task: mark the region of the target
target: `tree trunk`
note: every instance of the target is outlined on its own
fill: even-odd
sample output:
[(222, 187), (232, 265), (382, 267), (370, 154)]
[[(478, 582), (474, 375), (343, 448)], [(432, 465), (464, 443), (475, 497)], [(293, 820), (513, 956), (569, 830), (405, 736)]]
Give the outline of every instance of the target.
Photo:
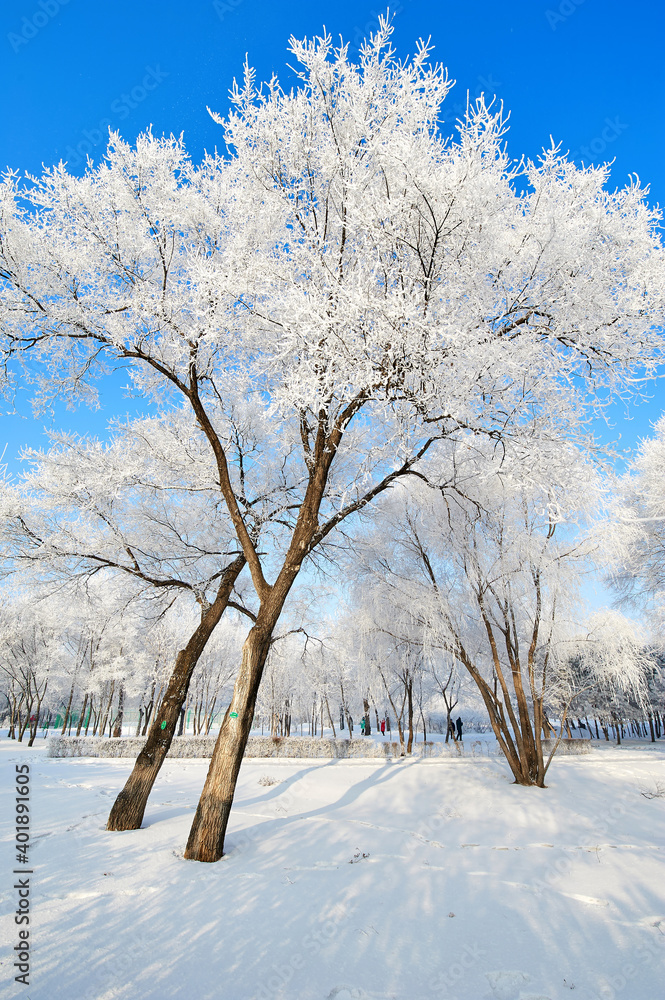
[(110, 714), (113, 697), (115, 690), (115, 680), (112, 680), (111, 683), (109, 696), (105, 711), (103, 716), (103, 720), (100, 727), (100, 736), (104, 737), (105, 728)]
[(38, 706), (34, 721), (30, 721), (30, 730), (29, 728), (30, 735), (28, 743), (29, 748), (33, 746), (36, 735), (39, 722), (40, 708)]
[(11, 701), (8, 695), (7, 695), (10, 712), (10, 721), (8, 733), (8, 738), (16, 739), (16, 723), (18, 711), (16, 698), (13, 688), (11, 694)]
[(69, 697), (62, 726), (61, 735), (65, 735), (66, 730), (73, 697), (75, 682), (73, 682), (70, 690)]
[(122, 732), (124, 705), (124, 687), (121, 685), (118, 698), (118, 710), (113, 731), (113, 738), (121, 738)]
[(24, 721), (22, 718), (21, 709), (19, 706), (18, 725), (18, 742), (22, 742), (24, 733), (25, 733), (29, 720), (30, 712), (30, 706), (27, 706), (26, 708)]
[(150, 699), (145, 708), (145, 717), (143, 726), (142, 735), (146, 736), (154, 704), (155, 687), (156, 687), (155, 683), (153, 682), (151, 689)]
[(411, 754), (412, 752), (414, 738), (413, 723), (413, 702), (412, 691), (413, 683), (411, 679), (407, 685), (408, 724), (409, 730), (407, 749), (407, 754)]
[(270, 645), (272, 628), (256, 623), (244, 643), (241, 664), (230, 705), (224, 717), (189, 836), (184, 858), (204, 862), (215, 862), (223, 856), (224, 840), (240, 768), (250, 732), (256, 699)]
[(30, 737), (28, 746), (32, 747), (37, 734), (41, 712), (41, 707), (48, 685), (48, 679), (44, 684), (44, 688), (40, 691), (36, 678), (34, 679), (35, 689), (34, 699), (36, 700), (36, 709), (33, 714), (35, 719), (30, 721)]
[(353, 736), (351, 718), (346, 702), (342, 681), (340, 681), (340, 685), (342, 704), (342, 711), (346, 719), (347, 726), (349, 731), (349, 738), (352, 740)]
[(400, 746), (400, 755), (405, 756), (406, 750), (401, 716), (397, 716), (398, 731), (398, 735)]
[(370, 707), (367, 698), (363, 698), (364, 715), (365, 723), (365, 736), (371, 735)]
[(234, 584), (245, 563), (244, 556), (238, 556), (224, 572), (215, 601), (203, 615), (200, 623), (185, 648), (177, 654), (174, 668), (159, 712), (154, 719), (146, 742), (123, 789), (119, 794), (112, 808), (107, 825), (108, 830), (120, 831), (140, 828), (148, 798), (171, 743), (179, 722), (193, 672), (207, 642), (221, 618), (230, 598)]
[(333, 733), (333, 737), (336, 738), (336, 732), (334, 724), (329, 705), (327, 691), (324, 695), (327, 712), (330, 723)]
[(206, 719), (205, 726), (205, 735), (208, 736), (213, 722), (216, 706), (217, 697), (216, 696), (212, 703), (212, 707), (211, 707)]
[(85, 735), (87, 738), (89, 725), (93, 710), (94, 695), (91, 692), (90, 697), (88, 715), (85, 722)]
[(78, 721), (76, 733), (76, 736), (79, 737), (84, 719), (88, 700), (88, 692), (86, 692), (85, 695), (82, 709)]

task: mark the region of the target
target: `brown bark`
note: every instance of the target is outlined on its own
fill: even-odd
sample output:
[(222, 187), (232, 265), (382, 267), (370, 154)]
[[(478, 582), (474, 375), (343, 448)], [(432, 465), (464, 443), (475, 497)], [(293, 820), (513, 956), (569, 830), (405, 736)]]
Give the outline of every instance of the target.
[(266, 581), (258, 552), (243, 520), (229, 477), (225, 452), (199, 397), (197, 368), (191, 364), (189, 371), (189, 386), (184, 390), (211, 445), (216, 458), (220, 487), (249, 567), (260, 606), (255, 624), (247, 638), (230, 708), (223, 722), (184, 854), (187, 859), (209, 862), (217, 861), (223, 854), (224, 838), (243, 755), (249, 735), (256, 698), (273, 632), (289, 592), (300, 570), (302, 561), (344, 517), (362, 508), (400, 476), (405, 475), (427, 450), (434, 439), (430, 439), (406, 464), (386, 477), (363, 497), (337, 513), (323, 525), (319, 525), (318, 518), (330, 468), (347, 426), (369, 397), (362, 392), (338, 415), (331, 430), (328, 424), (328, 414), (322, 408), (315, 426), (310, 428), (303, 415), (301, 429), (309, 474), (307, 486), (283, 565), (273, 586)]
[(18, 715), (18, 706), (13, 683), (10, 692), (11, 696), (6, 694), (10, 710), (10, 721), (8, 733), (8, 738), (16, 739), (16, 727)]
[(213, 863), (223, 856), (224, 839), (241, 764), (251, 728), (256, 699), (270, 645), (272, 629), (263, 627), (258, 619), (244, 643), (240, 669), (235, 684), (232, 699), (223, 721), (190, 832), (184, 856), (187, 859)]
[(29, 725), (29, 736), (28, 747), (32, 747), (34, 743), (36, 737), (39, 721), (40, 709), (38, 708), (36, 713), (32, 713), (36, 716), (32, 721), (32, 715)]
[(109, 696), (103, 716), (103, 720), (100, 726), (100, 736), (104, 737), (107, 722), (110, 714), (115, 688), (115, 680), (111, 680)]
[(407, 690), (408, 722), (409, 733), (406, 753), (411, 755), (414, 740), (413, 717), (413, 694), (412, 690), (413, 686), (413, 680), (409, 679), (406, 686)]
[(336, 732), (334, 723), (330, 709), (327, 693), (325, 691), (324, 696), (325, 704), (329, 721), (333, 732), (333, 737), (336, 738)]
[(291, 588), (299, 572), (303, 557), (308, 548), (317, 525), (316, 514), (320, 500), (320, 493), (316, 501), (304, 501), (282, 570), (276, 581), (263, 596), (256, 620), (244, 643), (240, 668), (235, 684), (232, 699), (221, 726), (207, 775), (190, 832), (184, 858), (204, 862), (215, 862), (223, 856), (224, 841), (238, 776), (252, 723), (257, 695), (274, 631)]
[(65, 713), (61, 733), (64, 737), (66, 730), (73, 697), (74, 690), (75, 684), (74, 680), (70, 689), (69, 697)]
[(405, 746), (403, 729), (402, 724), (402, 720), (405, 702), (405, 695), (403, 696), (401, 708), (398, 710), (395, 702), (392, 696), (383, 671), (378, 664), (378, 670), (381, 677), (385, 692), (397, 723), (400, 746), (400, 755), (405, 756)]
[(193, 672), (207, 642), (226, 609), (236, 580), (245, 564), (244, 556), (240, 555), (229, 565), (224, 573), (214, 602), (204, 613), (200, 623), (187, 644), (177, 655), (174, 668), (161, 706), (153, 721), (145, 744), (124, 787), (117, 797), (108, 819), (107, 829), (118, 831), (140, 828), (148, 798), (176, 731)]
[(94, 696), (91, 692), (90, 697), (88, 715), (85, 721), (85, 735), (87, 738), (89, 725), (93, 712), (93, 708)]
[(341, 701), (342, 707), (342, 711), (346, 720), (347, 725), (349, 733), (349, 738), (353, 738), (351, 719), (346, 702), (343, 685), (342, 681), (340, 679)]
[(85, 694), (83, 705), (78, 721), (76, 733), (76, 736), (79, 737), (84, 719), (88, 700), (88, 691)]
[(144, 736), (147, 734), (148, 728), (154, 705), (155, 690), (156, 686), (154, 682), (153, 683), (151, 689), (150, 699), (145, 709), (145, 716), (143, 726), (142, 735)]
[(124, 687), (121, 685), (118, 697), (118, 709), (113, 729), (113, 737), (118, 738), (122, 736), (122, 731), (124, 708)]
[(30, 714), (34, 716), (34, 721), (30, 721), (30, 737), (28, 746), (32, 748), (37, 732), (41, 711), (42, 702), (48, 686), (48, 680), (44, 683), (44, 687), (40, 690), (36, 679), (34, 680), (35, 688), (34, 700), (36, 700), (36, 710)]
[(25, 716), (22, 710), (24, 705), (20, 702), (18, 710), (18, 742), (22, 742), (25, 731), (27, 726), (27, 722), (29, 717), (28, 712), (30, 710), (26, 710)]

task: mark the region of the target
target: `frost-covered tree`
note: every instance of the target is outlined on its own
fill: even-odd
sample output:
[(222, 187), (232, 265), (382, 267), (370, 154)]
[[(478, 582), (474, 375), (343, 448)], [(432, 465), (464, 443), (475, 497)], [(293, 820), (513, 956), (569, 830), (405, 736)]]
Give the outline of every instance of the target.
[[(585, 619), (579, 582), (591, 565), (595, 544), (584, 537), (579, 520), (601, 497), (592, 469), (569, 448), (552, 457), (549, 485), (525, 479), (524, 456), (509, 449), (499, 456), (469, 439), (452, 449), (449, 463), (451, 488), (445, 489), (433, 479), (400, 487), (383, 506), (382, 530), (377, 531), (364, 556), (368, 576), (362, 587), (373, 621), (383, 621), (385, 630), (413, 645), (415, 631), (425, 648), (442, 649), (468, 673), (483, 699), (495, 736), (518, 784), (544, 786), (546, 773), (560, 741), (571, 703), (585, 691), (597, 688), (639, 698), (643, 695), (648, 658), (632, 623), (616, 612), (599, 612)], [(560, 711), (561, 733), (546, 755), (542, 740), (552, 732), (545, 712), (552, 705)]]
[(647, 614), (653, 629), (653, 641), (662, 650), (665, 645), (665, 415), (654, 424), (654, 436), (642, 441), (628, 471), (617, 483), (617, 499), (612, 509), (608, 531), (613, 549), (612, 581), (617, 588), (621, 601), (629, 606), (638, 607)]
[(28, 745), (33, 746), (45, 698), (55, 663), (58, 659), (58, 624), (54, 613), (40, 615), (26, 594), (14, 594), (5, 598), (0, 605), (0, 677), (9, 709), (9, 736), (21, 742), (28, 730)]
[[(422, 44), (413, 59), (399, 62), (389, 47), (390, 28), (384, 21), (377, 35), (362, 48), (358, 66), (327, 37), (290, 44), (301, 68), (299, 86), (287, 95), (275, 80), (257, 92), (251, 70), (232, 94), (233, 110), (223, 123), (228, 154), (191, 165), (180, 141), (141, 136), (134, 150), (114, 135), (105, 163), (74, 179), (62, 164), (25, 185), (11, 172), (3, 184), (0, 232), (0, 313), (8, 370), (25, 358), (43, 400), (56, 390), (84, 397), (98, 363), (130, 365), (136, 389), (160, 398), (185, 397), (214, 454), (220, 491), (254, 584), (258, 607), (187, 846), (186, 857), (212, 862), (220, 857), (237, 777), (273, 632), (304, 561), (338, 525), (412, 470), (439, 440), (471, 427), (478, 435), (515, 434), (526, 415), (546, 413), (551, 425), (575, 434), (588, 403), (599, 407), (652, 368), (662, 347), (663, 259), (654, 213), (636, 183), (614, 193), (606, 192), (607, 168), (578, 169), (552, 148), (523, 171), (505, 152), (505, 117), (480, 100), (470, 108), (455, 141), (445, 141), (438, 127), (450, 81)], [(268, 552), (253, 540), (239, 489), (240, 471), (233, 468), (210, 407), (217, 401), (251, 393), (284, 435), (282, 454), (301, 464), (302, 490), (283, 515), (284, 532)]]
[[(115, 425), (109, 443), (53, 433), (49, 451), (23, 453), (29, 469), (16, 484), (5, 484), (0, 500), (3, 516), (0, 537), (4, 552), (4, 571), (29, 572), (33, 586), (80, 588), (101, 577), (124, 589), (126, 602), (141, 600), (154, 605), (148, 614), (157, 615), (178, 597), (187, 597), (200, 611), (196, 622), (180, 609), (180, 636), (167, 646), (176, 659), (166, 685), (149, 680), (141, 708), (144, 734), (152, 718), (147, 741), (118, 803), (125, 819), (140, 825), (147, 799), (176, 730), (193, 673), (224, 611), (231, 605), (249, 615), (237, 580), (245, 563), (226, 511), (220, 508), (214, 465), (207, 441), (181, 411)], [(263, 416), (240, 404), (232, 414), (216, 413), (230, 453), (240, 462), (250, 463)], [(269, 514), (268, 497), (285, 501), (274, 476), (266, 481), (263, 468), (258, 475), (245, 471), (245, 496), (255, 538)], [(80, 655), (92, 656), (97, 640), (84, 629), (75, 636)], [(153, 713), (156, 692), (160, 711)], [(191, 625), (188, 636), (183, 629), (185, 620)], [(76, 683), (73, 679), (67, 715)], [(110, 699), (116, 686), (109, 680)]]
[(125, 694), (134, 694), (147, 667), (143, 638), (146, 631), (145, 616), (128, 613), (125, 594), (111, 581), (91, 581), (87, 589), (78, 591), (66, 586), (49, 589), (35, 576), (24, 574), (13, 578), (0, 595), (0, 607), (5, 622), (0, 650), (6, 676), (13, 675), (15, 684), (22, 686), (24, 703), (34, 702), (28, 711), (34, 725), (30, 736), (34, 738), (41, 711), (60, 716), (63, 733), (70, 732), (78, 717), (77, 734), (81, 731), (84, 718), (86, 731), (91, 725), (94, 733), (103, 732), (107, 724), (117, 724), (121, 715)]

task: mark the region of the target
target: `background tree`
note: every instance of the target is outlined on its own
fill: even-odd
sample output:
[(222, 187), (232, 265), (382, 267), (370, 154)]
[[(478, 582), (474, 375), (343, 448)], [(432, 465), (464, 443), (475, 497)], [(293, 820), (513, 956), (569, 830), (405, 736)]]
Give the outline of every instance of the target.
[(19, 594), (0, 605), (0, 630), (2, 637), (0, 644), (0, 672), (3, 676), (10, 714), (9, 736), (21, 742), (28, 730), (28, 746), (33, 746), (54, 660), (58, 657), (56, 620), (51, 616), (41, 616), (37, 613), (32, 600), (25, 594)]
[[(390, 620), (393, 634), (408, 636), (414, 625), (430, 636), (430, 645), (441, 647), (470, 675), (482, 696), (494, 733), (518, 783), (543, 785), (573, 700), (584, 689), (596, 687), (642, 696), (646, 658), (631, 622), (609, 611), (586, 622), (575, 613), (579, 603), (579, 580), (590, 560), (594, 545), (572, 530), (570, 520), (599, 498), (591, 469), (568, 449), (555, 463), (565, 462), (565, 475), (551, 476), (548, 488), (523, 480), (522, 455), (514, 456), (509, 448), (501, 457), (472, 442), (451, 449), (450, 464), (455, 469), (456, 491), (453, 501), (433, 485), (413, 484), (400, 488), (385, 506), (389, 525), (390, 549), (387, 553), (382, 531), (376, 534), (368, 568), (375, 603), (383, 620)], [(546, 706), (558, 706), (562, 729), (547, 758), (542, 750), (544, 730), (548, 736)], [(584, 663), (584, 671), (572, 668), (571, 656)]]
[(629, 607), (637, 608), (646, 613), (652, 626), (654, 643), (661, 651), (665, 646), (665, 478), (662, 473), (665, 466), (665, 415), (654, 424), (654, 436), (642, 442), (625, 475), (616, 484), (617, 497), (612, 509), (608, 526), (609, 545), (613, 547), (611, 567), (611, 581), (617, 589), (620, 601)]

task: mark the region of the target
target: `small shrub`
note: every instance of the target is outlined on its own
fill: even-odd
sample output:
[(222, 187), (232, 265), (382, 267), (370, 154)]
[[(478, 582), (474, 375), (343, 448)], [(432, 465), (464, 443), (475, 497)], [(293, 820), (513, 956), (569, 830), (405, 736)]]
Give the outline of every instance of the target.
[(650, 789), (641, 789), (641, 795), (648, 799), (665, 798), (665, 785), (659, 782), (656, 782), (654, 788)]

